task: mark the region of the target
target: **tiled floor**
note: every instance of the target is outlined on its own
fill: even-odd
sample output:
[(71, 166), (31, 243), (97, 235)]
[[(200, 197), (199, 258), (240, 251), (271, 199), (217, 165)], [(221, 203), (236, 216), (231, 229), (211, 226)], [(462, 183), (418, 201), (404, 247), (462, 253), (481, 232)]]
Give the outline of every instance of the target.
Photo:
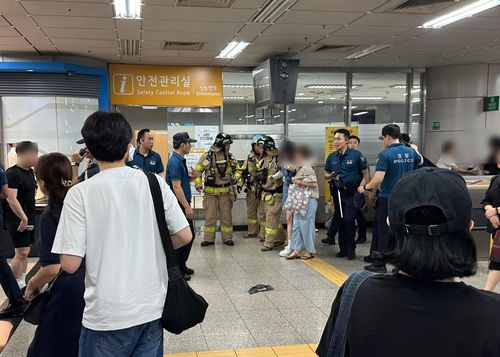
[[(242, 239), (243, 233), (235, 233), (235, 247), (228, 247), (218, 241), (216, 246), (200, 248), (201, 237), (197, 238), (188, 264), (196, 271), (190, 283), (197, 292), (204, 296), (210, 305), (205, 321), (201, 324), (180, 335), (165, 334), (164, 344), (166, 356), (185, 357), (199, 357), (250, 356), (254, 357), (281, 356), (314, 356), (312, 344), (318, 343), (338, 288), (349, 274), (363, 268), (362, 256), (369, 250), (369, 243), (361, 245), (357, 249), (358, 258), (354, 261), (334, 258), (338, 246), (325, 246), (319, 241), (326, 233), (322, 229), (317, 235), (317, 258), (308, 262), (297, 260), (289, 261), (277, 255), (277, 250), (264, 253), (260, 252), (260, 243), (255, 239)], [(27, 323), (22, 323), (1, 356), (23, 356), (32, 338), (35, 327)], [(481, 262), (477, 277), (466, 279), (467, 283), (482, 288), (486, 280), (487, 266)], [(249, 295), (248, 289), (257, 284), (268, 284), (274, 287), (274, 291)]]

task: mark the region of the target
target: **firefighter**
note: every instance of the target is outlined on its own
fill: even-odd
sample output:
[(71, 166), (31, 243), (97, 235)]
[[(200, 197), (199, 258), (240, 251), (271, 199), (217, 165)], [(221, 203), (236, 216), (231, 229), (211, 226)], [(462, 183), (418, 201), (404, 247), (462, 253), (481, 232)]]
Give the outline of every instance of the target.
[(217, 211), (219, 211), (221, 236), (224, 244), (231, 246), (235, 245), (232, 239), (233, 235), (232, 212), (233, 202), (237, 199), (234, 185), (238, 182), (234, 176), (237, 168), (237, 162), (232, 154), (229, 152), (230, 146), (233, 142), (231, 136), (220, 132), (216, 137), (214, 143), (210, 149), (202, 155), (197, 164), (195, 169), (199, 175), (195, 180), (195, 185), (198, 192), (204, 192), (203, 206), (205, 214), (204, 240), (201, 244), (202, 247), (214, 245), (215, 241), (217, 217)]
[(263, 209), (259, 211), (259, 217), (264, 218), (264, 241), (260, 251), (269, 251), (276, 247), (283, 245), (286, 238), (281, 222), (283, 184), (282, 180), (274, 180), (272, 177), (280, 171), (278, 163), (278, 150), (275, 144), (274, 139), (269, 136), (265, 136), (257, 142), (263, 149), (263, 155), (257, 164), (257, 170), (255, 176), (255, 181), (259, 184), (258, 193), (260, 190), (260, 204)]
[(247, 158), (242, 165), (238, 166), (238, 171), (235, 176), (238, 180), (238, 191), (239, 193), (245, 184), (248, 232), (243, 238), (253, 238), (258, 236), (259, 232), (259, 228), (257, 216), (258, 214), (258, 205), (259, 201), (256, 196), (256, 190), (255, 175), (257, 162), (260, 158), (262, 154), (262, 147), (257, 145), (257, 141), (263, 136), (257, 135), (252, 139), (251, 146), (251, 150)]

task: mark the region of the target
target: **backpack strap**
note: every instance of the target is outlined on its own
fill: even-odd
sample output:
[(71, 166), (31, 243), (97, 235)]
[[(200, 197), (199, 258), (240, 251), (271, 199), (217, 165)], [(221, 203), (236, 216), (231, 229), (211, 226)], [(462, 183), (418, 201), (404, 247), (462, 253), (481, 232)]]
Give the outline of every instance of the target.
[(351, 310), (355, 296), (359, 288), (367, 278), (373, 275), (374, 273), (364, 270), (352, 274), (345, 283), (340, 301), (340, 305), (330, 342), (327, 357), (344, 357), (345, 353), (347, 337), (347, 329)]

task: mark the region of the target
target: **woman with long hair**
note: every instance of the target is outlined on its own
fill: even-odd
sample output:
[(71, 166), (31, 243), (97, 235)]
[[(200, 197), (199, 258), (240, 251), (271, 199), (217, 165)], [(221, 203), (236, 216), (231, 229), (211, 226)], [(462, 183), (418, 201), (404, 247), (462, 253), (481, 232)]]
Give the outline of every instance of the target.
[(29, 281), (25, 293), (25, 297), (29, 302), (35, 298), (46, 284), (53, 282), (50, 298), (45, 307), (41, 322), (37, 327), (34, 338), (28, 350), (28, 357), (51, 357), (55, 356), (78, 357), (79, 341), (84, 304), (84, 264), (72, 275), (62, 272), (60, 268), (59, 256), (51, 252), (65, 196), (72, 184), (71, 180), (72, 176), (71, 164), (67, 157), (58, 153), (50, 153), (39, 158), (35, 171), (39, 187), (48, 199), (48, 205), (41, 217), (40, 225), (41, 229), (40, 246), (40, 270)]

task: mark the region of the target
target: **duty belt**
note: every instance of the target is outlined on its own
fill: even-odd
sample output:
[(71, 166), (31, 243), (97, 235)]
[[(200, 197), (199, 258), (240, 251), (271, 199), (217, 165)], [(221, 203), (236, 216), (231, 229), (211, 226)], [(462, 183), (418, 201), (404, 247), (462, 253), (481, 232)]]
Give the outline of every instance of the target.
[(232, 186), (231, 182), (226, 184), (220, 185), (205, 185), (205, 187), (216, 188), (226, 188)]

